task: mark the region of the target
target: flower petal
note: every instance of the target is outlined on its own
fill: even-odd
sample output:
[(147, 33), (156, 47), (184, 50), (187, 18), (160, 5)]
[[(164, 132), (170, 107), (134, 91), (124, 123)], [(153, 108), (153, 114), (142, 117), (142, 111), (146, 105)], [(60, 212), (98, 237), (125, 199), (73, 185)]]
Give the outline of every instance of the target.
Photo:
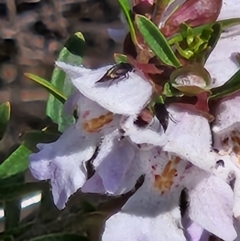
[(213, 126), (213, 130), (214, 148), (218, 150), (220, 155), (219, 159), (223, 160), (225, 166), (216, 168), (216, 175), (232, 183), (234, 192), (234, 207), (233, 209), (234, 217), (239, 218), (240, 216), (240, 153), (240, 137), (239, 126), (240, 122), (238, 114), (240, 105), (239, 107), (240, 96), (234, 94), (234, 96), (227, 98), (220, 102), (215, 110), (215, 114), (216, 118)]
[(239, 18), (240, 2), (235, 0), (224, 0), (223, 2), (221, 11), (218, 17), (218, 20), (233, 18)]
[(177, 156), (192, 163), (192, 164), (201, 168), (205, 170), (210, 171), (215, 164), (215, 155), (211, 151), (211, 133), (209, 124), (207, 119), (182, 107), (172, 105), (167, 109), (170, 113), (171, 117), (174, 121), (169, 121), (169, 126), (166, 132), (168, 142), (163, 148), (163, 150), (172, 153)]
[(128, 201), (122, 209), (122, 212), (116, 214), (109, 218), (106, 222), (105, 228), (102, 239), (104, 241), (112, 241), (113, 236), (115, 241), (120, 241), (124, 240), (129, 241), (136, 241), (140, 240), (149, 241), (155, 240), (162, 241), (170, 241), (175, 240), (182, 241), (186, 240), (182, 231), (180, 221), (181, 218), (178, 206), (178, 197), (168, 196), (162, 197), (158, 193), (154, 192), (144, 185), (128, 200)]
[(188, 0), (183, 3), (167, 20), (163, 28), (162, 27), (162, 31), (166, 36), (170, 36), (178, 30), (181, 23), (185, 22), (192, 27), (193, 27), (213, 22), (216, 20), (220, 12), (222, 4), (222, 0), (214, 0), (210, 1), (202, 0)]
[[(127, 139), (119, 141), (116, 138), (113, 142), (113, 145), (111, 151), (102, 161), (97, 170), (98, 175), (101, 177), (106, 191), (111, 194), (118, 194), (117, 192), (119, 188), (122, 188), (122, 183), (124, 179), (125, 173), (126, 173), (135, 157), (137, 149), (130, 145), (128, 140)], [(130, 190), (135, 186), (130, 186), (132, 187), (127, 187), (128, 190)], [(135, 183), (136, 182), (138, 177), (136, 177)], [(104, 145), (102, 148), (104, 149)]]
[(139, 151), (130, 143), (128, 139), (119, 139), (119, 134), (118, 129), (104, 136), (99, 147), (96, 158), (92, 162), (94, 167), (96, 171), (93, 177), (89, 179), (83, 188), (83, 192), (100, 192), (93, 186), (97, 186), (96, 182), (101, 179), (102, 180), (98, 182), (104, 187), (101, 190), (101, 193), (104, 188), (104, 193), (119, 195), (129, 191), (134, 187), (139, 177), (143, 174), (143, 170), (141, 168), (141, 163), (139, 159), (139, 155), (135, 156)]
[[(236, 61), (233, 57), (234, 53), (239, 52), (240, 50), (240, 29), (238, 25), (236, 28), (232, 28), (225, 33), (223, 33), (221, 37), (216, 46), (210, 55), (206, 62), (205, 67), (207, 69), (211, 76), (214, 82), (213, 87), (217, 87), (222, 85), (227, 81), (239, 70), (239, 66)], [(235, 9), (236, 10), (232, 11), (237, 13), (240, 12), (240, 5), (236, 5)]]
[(29, 168), (31, 172), (34, 177), (40, 180), (50, 179), (51, 183), (54, 202), (59, 209), (64, 208), (66, 202), (69, 196), (82, 186), (86, 179), (86, 171), (84, 167), (83, 162), (88, 161), (92, 156), (95, 150), (96, 140), (87, 138), (83, 136), (79, 129), (75, 126), (71, 126), (65, 131), (57, 141), (49, 144), (40, 145), (41, 149), (38, 153), (31, 154), (29, 158)]
[(184, 182), (188, 190), (189, 198), (189, 208), (188, 210), (190, 219), (194, 221), (200, 225), (205, 229), (211, 233), (226, 241), (233, 241), (236, 237), (236, 232), (233, 225), (232, 211), (233, 205), (233, 193), (230, 186), (225, 182), (221, 179), (197, 168), (194, 167), (187, 171), (189, 172)]
[(116, 80), (113, 82), (100, 83), (95, 85), (96, 82), (103, 77), (103, 76), (111, 66), (107, 66), (100, 68), (96, 70), (87, 70), (82, 67), (74, 66), (61, 62), (57, 61), (56, 64), (59, 68), (63, 69), (70, 77), (72, 82), (80, 92), (88, 98), (96, 102), (106, 109), (112, 112), (117, 114), (132, 115), (137, 115), (141, 110), (147, 103), (152, 93), (152, 88), (151, 84), (135, 73), (130, 71), (128, 74), (130, 76), (123, 80)]
[(229, 132), (229, 133), (235, 129), (240, 123), (239, 113), (240, 103), (240, 97), (239, 95), (235, 95), (231, 97), (223, 100), (224, 101), (219, 102), (214, 114), (215, 114), (215, 119), (214, 124), (212, 129), (215, 135), (221, 134), (221, 133), (225, 132)]
[(148, 144), (156, 146), (161, 146), (165, 145), (167, 141), (165, 133), (164, 134), (163, 129), (159, 122), (156, 118), (148, 126), (141, 128), (134, 124), (135, 120), (135, 116), (131, 116), (129, 117), (123, 117), (120, 124), (122, 128), (124, 131), (124, 136), (128, 136), (131, 140), (133, 142), (137, 144)]
[(219, 162), (223, 163), (220, 165), (216, 165), (215, 169), (213, 169), (213, 171), (214, 175), (218, 176), (231, 186), (234, 192), (234, 199), (233, 214), (235, 218), (240, 218), (240, 170), (232, 161), (232, 159), (230, 155), (219, 155)]
[(120, 117), (119, 115), (115, 115), (112, 113), (105, 109), (97, 103), (87, 98), (79, 92), (78, 99), (78, 100), (76, 104), (78, 105), (78, 124), (79, 128), (83, 130), (88, 134), (99, 133), (103, 134), (111, 132), (119, 127), (119, 123)]
[(102, 240), (105, 241), (112, 240), (113, 234), (116, 241), (124, 240), (128, 241), (149, 240), (169, 241), (176, 240), (180, 241), (185, 239), (181, 225), (181, 218), (180, 211), (178, 206), (179, 198), (182, 188), (180, 184), (182, 176), (187, 166), (187, 162), (181, 161), (178, 157), (174, 157), (166, 153), (161, 151), (161, 148), (157, 147), (147, 151), (143, 151), (140, 153), (140, 157), (145, 165), (145, 176), (143, 184), (127, 202), (120, 212), (114, 215), (107, 220), (105, 229)]
[(203, 229), (203, 227), (198, 224), (190, 219), (186, 213), (183, 218), (183, 226), (185, 230), (185, 234), (187, 241), (205, 241), (209, 240), (210, 234), (210, 233)]
[(94, 193), (105, 194), (106, 192), (106, 191), (101, 178), (96, 172), (92, 177), (85, 182), (81, 189), (82, 192), (85, 193)]

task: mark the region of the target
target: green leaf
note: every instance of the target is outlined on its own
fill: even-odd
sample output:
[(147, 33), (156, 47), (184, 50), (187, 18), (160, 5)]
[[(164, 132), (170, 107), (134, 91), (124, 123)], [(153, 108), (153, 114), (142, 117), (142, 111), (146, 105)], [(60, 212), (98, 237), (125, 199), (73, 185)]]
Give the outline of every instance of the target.
[(1, 179), (9, 177), (18, 173), (20, 173), (26, 170), (28, 166), (28, 157), (31, 152), (26, 146), (22, 144), (0, 165), (0, 179)]
[(193, 28), (184, 23), (180, 25), (180, 33), (181, 33), (183, 37), (183, 41), (179, 43), (175, 41), (175, 46), (179, 54), (183, 57), (187, 59), (191, 59), (191, 61), (196, 61), (197, 56), (200, 62), (205, 56), (208, 52), (211, 47), (207, 45), (210, 45), (210, 41), (211, 37), (213, 40), (213, 36), (215, 36), (214, 30), (210, 27), (202, 30), (202, 32), (198, 35), (194, 35), (194, 33)]
[[(80, 32), (76, 32), (74, 35), (69, 38), (65, 44), (65, 46), (69, 52), (73, 54), (74, 55), (82, 57), (84, 54), (85, 47), (86, 43), (83, 34)], [(63, 58), (58, 60), (64, 61), (65, 57), (62, 55), (67, 54), (68, 56), (68, 52), (66, 51), (61, 51), (60, 54), (59, 58), (60, 58), (62, 57)]]
[(117, 64), (119, 63), (123, 63), (121, 62), (126, 63), (127, 61), (127, 56), (123, 54), (115, 53), (114, 55), (114, 59)]
[(228, 28), (233, 26), (238, 25), (240, 24), (240, 18), (229, 18), (231, 19), (220, 20), (215, 23), (217, 23), (221, 24), (223, 29), (224, 30)]
[(128, 24), (128, 25), (130, 32), (131, 38), (134, 44), (138, 43), (137, 42), (136, 34), (135, 31), (133, 22), (131, 16), (130, 17), (131, 11), (131, 7), (129, 3), (129, 0), (118, 0), (119, 3), (123, 13), (125, 17)]
[(180, 97), (184, 95), (183, 93), (182, 93), (178, 90), (173, 87), (170, 82), (167, 82), (164, 86), (162, 94), (167, 97), (173, 97), (175, 96)]
[(23, 142), (0, 166), (0, 179), (6, 178), (22, 172), (26, 170), (28, 167), (28, 157), (32, 152), (37, 150), (35, 145), (41, 142), (42, 143), (47, 143), (52, 142), (58, 139), (60, 135), (60, 133), (54, 133), (46, 131), (29, 131), (22, 136)]
[(213, 33), (212, 31), (211, 36), (209, 40), (208, 41), (207, 46), (196, 58), (197, 62), (202, 63), (204, 65), (206, 62), (211, 53), (214, 49), (220, 38), (222, 31), (222, 25), (218, 23), (217, 23), (212, 26)]
[[(209, 24), (205, 24), (191, 29), (193, 30), (192, 32), (193, 36), (196, 36), (201, 34), (204, 29), (208, 29), (212, 27), (215, 24), (220, 24), (222, 28), (222, 30), (224, 30), (230, 27), (240, 24), (240, 18), (233, 18), (231, 19), (221, 20), (214, 23)], [(183, 33), (176, 33), (175, 35), (171, 36), (168, 40), (168, 44), (171, 45), (175, 43), (183, 41), (184, 37), (182, 34)]]
[(209, 100), (216, 100), (216, 99), (225, 97), (230, 95), (240, 90), (240, 70), (238, 70), (224, 85), (211, 89), (212, 94), (210, 95)]
[(0, 141), (3, 138), (5, 131), (7, 127), (8, 122), (10, 118), (10, 104), (11, 103), (7, 102), (0, 105)]
[[(84, 53), (85, 40), (81, 32), (77, 32), (66, 42), (65, 46), (61, 51), (58, 57), (58, 61), (61, 61), (69, 64), (76, 65), (80, 65), (82, 62), (82, 57)], [(63, 113), (63, 106), (61, 102), (54, 96), (50, 95), (47, 104), (46, 113), (54, 122), (58, 124), (58, 128), (61, 132), (70, 125), (74, 123), (74, 119), (73, 116), (68, 116)], [(73, 92), (73, 87), (70, 80), (66, 76), (65, 72), (58, 68), (55, 68), (52, 75), (51, 82), (55, 88), (66, 96), (68, 96)]]
[(56, 97), (61, 103), (64, 103), (66, 101), (66, 97), (60, 92), (55, 88), (55, 86), (48, 81), (40, 77), (30, 73), (24, 73), (25, 76), (30, 79), (39, 84), (43, 87), (50, 93)]
[(161, 61), (167, 65), (169, 65), (175, 67), (180, 67), (181, 65), (179, 61), (172, 50), (164, 36), (157, 27), (157, 26), (152, 23), (149, 19), (143, 16), (137, 14), (136, 19), (136, 23), (140, 32), (142, 35), (145, 41), (151, 49)]
[(49, 234), (51, 235), (47, 235), (31, 239), (30, 241), (88, 241), (90, 240), (86, 237), (75, 234)]

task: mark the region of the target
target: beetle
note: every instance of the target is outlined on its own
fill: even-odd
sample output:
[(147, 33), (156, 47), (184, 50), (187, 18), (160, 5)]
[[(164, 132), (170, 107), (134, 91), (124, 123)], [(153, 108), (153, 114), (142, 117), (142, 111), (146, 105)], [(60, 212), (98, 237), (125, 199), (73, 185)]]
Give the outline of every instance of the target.
[(155, 115), (159, 121), (162, 126), (165, 132), (167, 128), (169, 123), (169, 119), (171, 119), (175, 124), (176, 122), (171, 115), (167, 110), (166, 105), (162, 103), (155, 103), (154, 105), (154, 109)]
[(133, 66), (131, 64), (127, 63), (119, 63), (110, 68), (96, 83), (100, 83), (105, 82), (112, 80), (113, 81), (122, 77), (124, 78), (128, 77), (128, 72), (134, 71), (133, 70)]

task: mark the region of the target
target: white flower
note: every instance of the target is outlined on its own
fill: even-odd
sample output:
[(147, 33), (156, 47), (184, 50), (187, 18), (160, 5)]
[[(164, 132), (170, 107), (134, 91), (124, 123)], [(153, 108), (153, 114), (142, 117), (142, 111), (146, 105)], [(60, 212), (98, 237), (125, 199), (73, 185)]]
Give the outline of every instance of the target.
[[(104, 67), (97, 70), (91, 71), (82, 67), (75, 67), (59, 62), (58, 66), (65, 70), (71, 79), (76, 88), (80, 91), (68, 100), (65, 106), (69, 111), (73, 110), (75, 104), (78, 106), (78, 120), (75, 125), (68, 128), (56, 142), (48, 144), (39, 144), (38, 147), (40, 151), (29, 156), (30, 163), (29, 167), (34, 177), (40, 180), (50, 179), (55, 203), (60, 209), (64, 207), (70, 195), (77, 191), (86, 182), (87, 176), (86, 164), (89, 160), (93, 161), (94, 168), (99, 169), (96, 175), (105, 177), (106, 172), (119, 176), (119, 180), (109, 186), (105, 185), (104, 192), (109, 193), (126, 192), (132, 189), (132, 185), (124, 189), (121, 184), (121, 179), (122, 175), (128, 172), (130, 176), (133, 169), (129, 169), (138, 149), (132, 145), (141, 144), (163, 146), (166, 142), (166, 138), (162, 128), (159, 124), (155, 126), (152, 124), (158, 121), (156, 120), (143, 128), (138, 128), (134, 123), (138, 115), (148, 102), (152, 93), (152, 85), (139, 75), (130, 72), (128, 77), (124, 80), (115, 82), (95, 84), (106, 72), (111, 66)], [(108, 169), (114, 161), (116, 170), (112, 172), (113, 169)], [(143, 139), (147, 132), (148, 139)], [(131, 140), (136, 143), (132, 144)], [(83, 187), (86, 188), (88, 184)]]
[[(71, 111), (76, 104), (78, 108), (78, 119), (76, 123), (64, 132), (62, 136), (54, 143), (38, 145), (39, 152), (31, 155), (29, 167), (33, 175), (40, 180), (50, 179), (54, 201), (58, 208), (63, 208), (69, 197), (80, 188), (82, 192), (103, 193), (111, 195), (119, 195), (128, 192), (133, 189), (140, 177), (144, 177), (143, 184), (129, 199), (119, 212), (110, 217), (106, 222), (102, 237), (103, 241), (120, 241), (155, 240), (164, 241), (207, 240), (211, 233), (226, 241), (232, 241), (236, 239), (239, 228), (240, 202), (240, 177), (239, 173), (240, 147), (240, 134), (238, 130), (240, 119), (238, 114), (239, 96), (235, 95), (221, 102), (216, 108), (215, 115), (216, 119), (212, 129), (207, 118), (202, 113), (182, 105), (172, 104), (167, 107), (170, 117), (166, 132), (157, 118), (153, 117), (142, 125), (138, 123), (141, 113), (151, 100), (153, 89), (152, 85), (144, 78), (140, 72), (130, 71), (123, 77), (101, 83), (97, 83), (112, 66), (107, 66), (94, 70), (86, 69), (82, 66), (72, 66), (62, 62), (56, 62), (56, 65), (67, 73), (76, 89), (76, 95), (68, 100), (65, 107)], [(235, 41), (239, 36), (221, 38), (205, 66), (216, 81), (215, 86), (222, 85), (238, 68), (229, 56), (240, 47), (240, 42)], [(180, 210), (178, 202), (184, 189), (187, 195), (188, 206)], [(94, 171), (90, 177), (88, 176), (87, 163), (92, 165)], [(229, 50), (221, 56), (223, 46)], [(240, 8), (239, 4), (232, 2), (236, 9)], [(229, 8), (222, 8), (227, 12)], [(229, 69), (224, 68), (225, 63)]]

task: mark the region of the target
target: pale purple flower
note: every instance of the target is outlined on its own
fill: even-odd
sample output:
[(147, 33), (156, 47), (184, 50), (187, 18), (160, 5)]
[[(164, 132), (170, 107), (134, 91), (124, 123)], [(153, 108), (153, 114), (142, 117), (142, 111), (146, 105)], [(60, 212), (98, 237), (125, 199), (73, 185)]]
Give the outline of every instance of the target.
[[(126, 161), (130, 166), (130, 160), (135, 159), (136, 148), (132, 147), (131, 139), (137, 143), (163, 146), (167, 142), (161, 126), (153, 124), (158, 120), (154, 120), (145, 128), (139, 128), (133, 124), (137, 116), (148, 102), (152, 94), (152, 88), (151, 84), (135, 73), (129, 73), (129, 78), (116, 84), (106, 83), (95, 84), (96, 81), (100, 79), (111, 66), (107, 66), (94, 71), (79, 67), (70, 66), (64, 63), (58, 62), (57, 65), (66, 71), (76, 88), (80, 91), (68, 100), (66, 105), (69, 110), (73, 109), (76, 104), (78, 107), (78, 114), (79, 118), (75, 125), (68, 128), (56, 142), (48, 144), (38, 144), (39, 152), (29, 156), (30, 162), (29, 167), (33, 175), (40, 180), (50, 179), (55, 204), (60, 208), (64, 207), (70, 195), (74, 193), (78, 189), (86, 182), (87, 174), (85, 163), (91, 159), (97, 150), (98, 154), (93, 163), (97, 169), (99, 165), (99, 170), (98, 175), (110, 169), (104, 167), (113, 156), (116, 159), (115, 164), (120, 161), (123, 154)], [(128, 140), (118, 141), (122, 136), (127, 137)], [(122, 173), (128, 172), (127, 167), (123, 167)], [(109, 190), (109, 194), (117, 191), (113, 187), (113, 191)], [(120, 133), (120, 129), (126, 133)], [(147, 133), (148, 138), (144, 139)], [(64, 168), (65, 164), (68, 167)], [(115, 170), (120, 172), (120, 169)]]
[[(140, 72), (129, 72), (126, 79), (103, 83), (96, 83), (112, 65), (93, 70), (87, 69), (82, 66), (72, 66), (62, 62), (56, 62), (57, 66), (66, 72), (76, 89), (75, 95), (69, 98), (64, 107), (71, 112), (76, 105), (79, 118), (75, 124), (67, 129), (57, 141), (49, 144), (38, 144), (39, 152), (32, 154), (29, 158), (29, 167), (34, 177), (40, 180), (50, 179), (54, 201), (58, 208), (62, 209), (70, 196), (81, 188), (81, 192), (104, 193), (110, 195), (119, 195), (131, 191), (140, 177), (144, 175), (144, 181), (141, 187), (131, 196), (119, 212), (111, 216), (106, 222), (102, 237), (102, 241), (150, 241), (154, 240), (165, 241), (207, 241), (209, 236), (213, 234), (226, 241), (231, 241), (239, 239), (240, 191), (240, 133), (238, 129), (240, 121), (238, 111), (240, 107), (238, 94), (225, 99), (216, 106), (215, 116), (216, 120), (211, 128), (207, 117), (198, 112), (177, 104), (172, 104), (167, 107), (171, 117), (165, 133), (159, 121), (154, 116), (143, 127), (137, 123), (140, 114), (151, 100), (153, 88)], [(227, 35), (233, 33), (231, 37), (223, 36), (212, 53), (205, 66), (215, 81), (214, 86), (221, 86), (239, 69), (231, 55), (240, 49), (240, 40), (235, 28), (230, 30)], [(186, 190), (188, 203), (183, 216), (180, 211), (179, 199), (183, 190)], [(229, 0), (230, 8), (223, 8), (228, 17), (234, 3), (235, 10), (239, 9), (240, 5)], [(95, 171), (89, 179), (86, 164), (90, 160)], [(224, 18), (224, 12), (219, 15)]]

